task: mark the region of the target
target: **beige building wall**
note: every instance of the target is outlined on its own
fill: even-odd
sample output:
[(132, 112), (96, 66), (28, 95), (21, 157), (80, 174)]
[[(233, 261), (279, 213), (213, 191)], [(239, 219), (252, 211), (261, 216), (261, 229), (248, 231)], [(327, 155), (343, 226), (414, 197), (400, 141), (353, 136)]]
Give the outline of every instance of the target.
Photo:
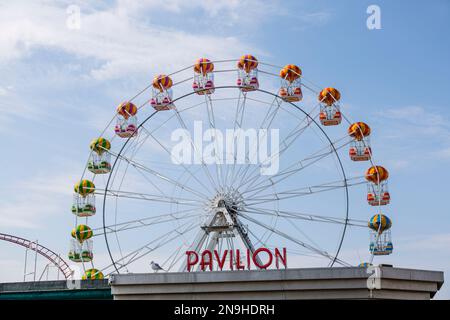
[(270, 270), (174, 273), (123, 274), (111, 276), (110, 283), (114, 299), (178, 299), (185, 300), (208, 299), (255, 299), (259, 300), (270, 299), (413, 299), (426, 300), (431, 299), (440, 288), (444, 281), (443, 272), (435, 271), (395, 268), (389, 267), (378, 267), (377, 274), (380, 276), (376, 277), (374, 271), (368, 273), (367, 268), (352, 267), (348, 268), (321, 268)]

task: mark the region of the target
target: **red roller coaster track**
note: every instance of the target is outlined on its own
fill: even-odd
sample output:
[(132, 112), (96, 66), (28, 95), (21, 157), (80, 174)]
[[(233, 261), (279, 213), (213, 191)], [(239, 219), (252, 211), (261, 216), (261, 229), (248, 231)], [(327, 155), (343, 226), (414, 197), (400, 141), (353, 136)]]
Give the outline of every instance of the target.
[(19, 245), (36, 252), (47, 259), (55, 265), (64, 275), (66, 279), (69, 279), (72, 274), (72, 271), (67, 263), (57, 254), (51, 250), (47, 248), (32, 241), (22, 238), (7, 234), (0, 233), (0, 240), (7, 241)]

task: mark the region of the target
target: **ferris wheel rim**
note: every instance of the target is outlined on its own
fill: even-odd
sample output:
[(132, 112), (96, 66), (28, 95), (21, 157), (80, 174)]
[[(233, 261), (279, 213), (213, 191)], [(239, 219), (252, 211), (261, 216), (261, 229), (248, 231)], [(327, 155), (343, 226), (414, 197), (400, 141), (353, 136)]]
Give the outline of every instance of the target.
[[(330, 268), (335, 264), (338, 259), (339, 254), (341, 250), (347, 229), (349, 218), (349, 194), (347, 180), (347, 175), (338, 152), (335, 147), (334, 143), (325, 131), (310, 114), (292, 102), (288, 101), (283, 101), (289, 105), (293, 106), (304, 114), (306, 119), (309, 119), (319, 130), (321, 134), (325, 136), (329, 144), (332, 148), (334, 154), (338, 160), (340, 172), (342, 175), (344, 183), (345, 197), (345, 218), (338, 245), (336, 252), (332, 257), (334, 258), (329, 265)], [(133, 137), (128, 137), (117, 154), (116, 156), (107, 180), (103, 195), (103, 220), (102, 218), (103, 226), (103, 233), (109, 257), (116, 272), (120, 273), (119, 269), (116, 264), (116, 262), (112, 254), (108, 237), (106, 221), (106, 205), (107, 193), (112, 175), (120, 156), (132, 138)], [(137, 129), (140, 130), (145, 123), (156, 115), (160, 111), (155, 111), (149, 115), (138, 125)], [(278, 94), (259, 88), (254, 91), (256, 91), (269, 95), (277, 99), (282, 99)], [(180, 100), (195, 94), (197, 92), (193, 91), (173, 99), (173, 103)], [(216, 86), (215, 89), (238, 89), (241, 87), (234, 85), (225, 85), (221, 86)]]

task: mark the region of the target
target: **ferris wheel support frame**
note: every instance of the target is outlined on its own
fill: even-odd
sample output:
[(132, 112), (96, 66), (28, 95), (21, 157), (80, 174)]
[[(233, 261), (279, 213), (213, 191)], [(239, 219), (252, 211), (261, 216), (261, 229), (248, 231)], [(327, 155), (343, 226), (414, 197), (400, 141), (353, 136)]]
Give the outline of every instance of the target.
[[(235, 210), (228, 208), (224, 205), (220, 205), (220, 200), (214, 214), (210, 216), (209, 221), (202, 226), (197, 235), (193, 243), (194, 251), (198, 252), (206, 242), (209, 233), (213, 234), (207, 246), (208, 251), (213, 251), (216, 247), (218, 238), (220, 238), (224, 232), (230, 232), (234, 235), (239, 235), (246, 248), (254, 255), (255, 249), (251, 241), (246, 232), (242, 223), (238, 218)], [(179, 272), (183, 272), (186, 271), (187, 261), (184, 261), (180, 267)], [(257, 255), (256, 259), (259, 265), (263, 265), (260, 259)], [(197, 269), (200, 270), (200, 265)]]
[(28, 249), (34, 251), (38, 254), (44, 257), (56, 266), (63, 274), (66, 279), (70, 279), (73, 274), (73, 272), (69, 265), (61, 257), (61, 256), (48, 248), (43, 246), (39, 244), (35, 241), (31, 241), (27, 239), (8, 234), (0, 233), (0, 240), (5, 241), (19, 245)]
[[(335, 262), (342, 263), (338, 256), (343, 244), (349, 220), (349, 194), (347, 178), (341, 159), (333, 142), (324, 130), (310, 114), (292, 102), (286, 100), (285, 102), (303, 113), (310, 121), (316, 125), (316, 126), (328, 141), (333, 153), (336, 155), (341, 173), (342, 173), (343, 177), (345, 193), (346, 208), (344, 225), (339, 243), (335, 254), (329, 257), (331, 261), (329, 267), (333, 266)], [(104, 191), (103, 204), (103, 226), (104, 236), (108, 253), (110, 257), (113, 266), (117, 273), (120, 273), (112, 254), (108, 240), (106, 220), (106, 197), (109, 190), (109, 186), (114, 169), (124, 149), (133, 137), (132, 136), (127, 138), (127, 139), (119, 151), (115, 159), (108, 177)], [(160, 111), (154, 111), (138, 125), (137, 130), (139, 131), (147, 121), (155, 116)], [(275, 93), (258, 88), (253, 91), (255, 91), (267, 94), (272, 96), (276, 99), (282, 99), (282, 97)], [(173, 103), (197, 93), (198, 92), (192, 91), (174, 99), (172, 102)], [(240, 89), (240, 87), (236, 85), (226, 85), (222, 86), (216, 86), (215, 89)], [(246, 241), (243, 242), (247, 245)]]

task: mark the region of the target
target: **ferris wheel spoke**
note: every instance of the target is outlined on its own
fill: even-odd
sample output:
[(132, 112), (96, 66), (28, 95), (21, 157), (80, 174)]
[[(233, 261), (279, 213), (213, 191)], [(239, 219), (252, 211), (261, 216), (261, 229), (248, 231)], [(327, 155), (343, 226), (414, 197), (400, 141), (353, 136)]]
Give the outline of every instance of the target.
[(282, 105), (281, 108), (282, 110), (291, 116), (297, 119), (301, 122), (303, 122), (309, 118), (316, 119), (318, 114), (319, 113), (315, 113), (320, 110), (320, 104), (316, 104), (312, 106), (312, 107), (307, 113), (306, 115), (302, 113), (299, 117), (298, 112), (295, 112), (296, 108), (292, 109), (290, 105)]
[[(217, 185), (216, 185), (208, 168), (204, 161), (203, 156), (198, 149), (192, 140), (192, 139), (189, 135), (189, 139), (191, 146), (201, 161), (201, 165), (205, 173), (209, 180), (211, 185), (216, 192), (218, 192)], [(189, 131), (187, 127), (178, 110), (175, 110), (178, 121), (184, 130)]]
[(253, 185), (261, 176), (258, 171), (261, 170), (262, 166), (268, 162), (273, 160), (274, 157), (279, 157), (287, 151), (294, 143), (310, 126), (314, 122), (310, 118), (309, 114), (304, 116), (304, 119), (298, 123), (296, 127), (287, 134), (280, 144), (281, 148), (279, 150), (263, 163), (258, 164), (251, 172), (249, 180), (245, 180), (245, 177), (242, 177), (239, 187), (241, 188), (248, 184), (247, 189), (250, 189)]
[[(252, 187), (253, 189), (248, 188), (241, 194), (258, 191), (260, 192), (275, 185), (280, 182), (284, 180), (301, 171), (333, 154), (344, 147), (351, 142), (346, 142), (339, 146), (335, 146), (333, 142), (333, 146), (329, 145), (314, 153), (300, 160), (289, 166), (285, 169), (261, 181)], [(254, 181), (260, 178), (258, 175), (253, 179)], [(343, 139), (341, 137), (338, 141)]]
[[(185, 252), (181, 251), (181, 248), (180, 251), (174, 258), (174, 259), (171, 263), (167, 269), (167, 271), (169, 271), (177, 265), (184, 256), (185, 254)], [(183, 248), (183, 247), (184, 246), (180, 247)]]
[[(122, 154), (117, 154), (113, 152), (110, 152), (111, 155), (124, 161), (128, 164), (126, 165), (131, 165), (141, 174), (145, 177), (145, 175), (143, 175), (142, 171), (149, 173), (158, 178), (164, 181), (174, 185), (181, 188), (184, 187), (178, 183), (178, 182), (156, 171), (151, 169), (144, 165), (138, 162), (131, 157), (127, 157)], [(201, 198), (206, 198), (206, 195), (203, 194), (196, 191), (192, 189), (187, 188), (183, 188), (186, 190)], [(112, 184), (114, 184), (114, 181), (118, 171), (117, 169), (115, 174), (111, 183)], [(163, 191), (162, 194), (164, 194)]]
[[(185, 171), (206, 190), (210, 191), (207, 186), (206, 186), (197, 178), (195, 174), (194, 174), (182, 163), (177, 163), (182, 166)], [(169, 149), (161, 143), (159, 139), (155, 138), (147, 129), (143, 127), (145, 131), (149, 132), (148, 133), (159, 146), (164, 149), (169, 156), (171, 156), (171, 153)], [(208, 174), (213, 187), (214, 187), (214, 182), (212, 182), (210, 174)], [(187, 130), (187, 129), (184, 125), (184, 129)], [(192, 141), (191, 139), (191, 144), (193, 144)], [(179, 117), (176, 118), (180, 119)], [(176, 114), (179, 115), (179, 113)], [(206, 172), (209, 173), (209, 171)]]
[[(287, 248), (286, 251), (289, 254), (293, 254), (293, 255), (309, 257), (321, 259), (325, 258), (321, 255), (316, 254), (309, 252), (311, 251), (307, 251), (292, 249)], [(272, 246), (267, 246), (268, 249), (270, 249), (274, 250), (278, 247)]]
[[(297, 126), (285, 137), (281, 143), (282, 147), (278, 152), (271, 156), (268, 160), (271, 161), (275, 156), (278, 157), (282, 155), (306, 130), (314, 122), (311, 120), (317, 118), (317, 113), (314, 117), (310, 115), (321, 105), (317, 104), (307, 114), (300, 118), (294, 113), (280, 105), (280, 108), (291, 115), (300, 120)], [(244, 176), (240, 182), (240, 187), (247, 184), (248, 182), (252, 183), (247, 188), (251, 188), (254, 183), (262, 176), (256, 171), (261, 169), (262, 163), (261, 163), (254, 169), (253, 169), (250, 175), (252, 177), (246, 181)], [(306, 122), (306, 126), (302, 124)]]
[[(142, 171), (139, 167), (135, 167), (133, 166), (140, 175), (148, 182), (157, 190), (158, 190), (163, 197), (169, 197), (171, 196), (167, 196), (165, 192), (160, 189), (146, 174), (147, 172), (143, 170)], [(193, 195), (199, 197), (199, 196), (193, 193), (191, 192), (193, 191), (186, 190)]]
[(346, 219), (337, 217), (325, 216), (315, 214), (311, 214), (291, 211), (266, 209), (252, 206), (250, 206), (240, 210), (240, 211), (252, 214), (271, 216), (274, 216), (291, 219), (296, 219), (315, 222), (319, 222), (341, 224), (347, 224), (353, 226), (362, 227), (367, 228), (367, 222), (362, 220), (352, 219)]
[(250, 228), (247, 228), (247, 232), (251, 235), (259, 242), (256, 243), (260, 243), (263, 247), (268, 247), (267, 243), (265, 241), (264, 242), (262, 238), (257, 236)]
[[(278, 103), (278, 108), (288, 113), (294, 117), (300, 120), (298, 124), (284, 139), (281, 144), (284, 147), (269, 159), (270, 161), (275, 156), (280, 156), (288, 149), (290, 145), (294, 143), (310, 125), (314, 121), (310, 120), (311, 115), (319, 106), (319, 104), (314, 107), (305, 115), (301, 118), (298, 117), (298, 115), (283, 107), (282, 103)], [(261, 169), (261, 164), (252, 171), (251, 176), (255, 173), (256, 170)], [(246, 175), (240, 179), (241, 185), (245, 179)], [(308, 123), (304, 126), (302, 128), (302, 124), (306, 121)], [(312, 117), (313, 120), (317, 115)], [(274, 101), (278, 99), (276, 97)], [(294, 137), (294, 139), (291, 138)]]
[[(267, 114), (263, 121), (263, 123), (260, 127), (260, 129), (265, 129), (263, 139), (267, 135), (267, 131), (270, 127), (277, 114), (281, 107), (282, 101), (275, 97), (275, 98), (270, 106)], [(235, 180), (239, 181), (238, 185), (242, 184), (242, 181), (245, 181), (245, 179), (251, 166), (249, 157), (247, 156), (246, 160), (247, 164), (243, 173), (241, 175), (240, 169), (236, 177), (240, 177), (241, 178)], [(274, 104), (275, 101), (277, 105), (277, 106), (274, 111), (270, 114), (270, 110)], [(268, 122), (266, 126), (264, 128), (263, 125), (266, 122)], [(257, 152), (256, 149), (255, 152)], [(255, 154), (252, 155), (255, 156)]]
[[(237, 101), (235, 115), (233, 123), (233, 132), (236, 132), (237, 128), (242, 129), (243, 116), (245, 111), (245, 107), (247, 98), (247, 94), (239, 90), (239, 96)], [(233, 164), (231, 170), (231, 177), (230, 175), (231, 184), (233, 184), (234, 180), (236, 166), (237, 162), (237, 158), (235, 153), (233, 151)], [(239, 135), (240, 135), (241, 131), (238, 131)], [(233, 139), (235, 138), (234, 136)]]
[(261, 193), (256, 191), (256, 194), (249, 195), (245, 198), (250, 199), (245, 202), (249, 205), (251, 204), (260, 203), (283, 200), (286, 199), (299, 197), (316, 194), (318, 193), (332, 191), (339, 189), (365, 184), (364, 176), (347, 179), (324, 183), (319, 185), (309, 186), (288, 190), (275, 192), (269, 194), (259, 195), (256, 198), (255, 195)]
[[(115, 261), (114, 260), (117, 270), (121, 270), (137, 260), (138, 260), (152, 252), (157, 249), (171, 242), (186, 233), (192, 230), (200, 225), (197, 220), (192, 222), (188, 221), (180, 226), (174, 230), (171, 230), (145, 244), (145, 245), (129, 253), (123, 257)], [(112, 264), (102, 269), (107, 270), (115, 266)], [(187, 225), (189, 226), (183, 229), (181, 229)], [(155, 242), (157, 245), (152, 246)], [(110, 274), (115, 271), (111, 271), (108, 275)], [(169, 236), (172, 235), (172, 237)]]
[[(169, 272), (176, 263), (180, 260), (183, 255), (183, 253), (181, 249), (184, 247), (184, 244), (183, 244), (179, 246), (176, 251), (173, 252), (161, 265), (164, 269), (165, 267), (165, 271)], [(168, 262), (170, 266), (166, 267), (166, 265)], [(170, 264), (169, 262), (170, 260)]]
[(283, 232), (273, 227), (267, 225), (257, 220), (252, 218), (245, 214), (241, 213), (240, 216), (246, 220), (254, 223), (265, 229), (270, 231), (285, 239), (297, 244), (311, 251), (321, 255), (326, 258), (327, 258), (331, 261), (335, 261), (340, 264), (345, 266), (349, 266), (351, 265), (338, 258), (331, 255), (327, 251), (322, 251), (309, 244), (294, 238)]
[[(253, 190), (248, 187), (242, 194), (246, 194), (250, 192), (257, 192), (253, 194), (253, 196), (269, 188), (274, 186), (280, 182), (297, 173), (305, 169), (323, 159), (332, 154), (333, 154), (333, 150), (330, 150), (319, 155), (313, 156), (307, 159), (303, 159), (299, 161), (294, 164), (296, 167), (293, 169), (290, 167), (275, 174), (253, 186)], [(256, 175), (253, 179), (252, 184), (259, 179), (260, 175)]]
[(216, 168), (216, 175), (218, 183), (219, 188), (223, 189), (224, 185), (224, 180), (222, 174), (222, 168), (221, 164), (223, 163), (224, 159), (219, 159), (218, 154), (219, 147), (216, 135), (216, 125), (213, 106), (212, 101), (210, 96), (205, 94), (205, 104), (207, 111), (209, 127), (214, 132), (214, 136), (210, 138), (214, 139), (215, 146), (214, 147), (214, 151), (216, 162), (215, 160)]
[[(122, 155), (112, 154), (114, 155), (118, 157), (119, 157), (125, 161), (130, 164), (139, 171), (140, 170), (142, 170), (160, 179), (177, 187), (187, 191), (193, 194), (202, 199), (207, 199), (208, 197), (204, 194), (200, 192), (199, 191), (186, 186), (171, 178), (162, 174), (161, 173), (150, 168), (134, 160), (128, 158)], [(188, 169), (185, 171), (189, 173)]]
[[(117, 167), (115, 168), (111, 181), (111, 185), (114, 185), (117, 177), (120, 181), (119, 185), (119, 189), (121, 188), (130, 164), (129, 162), (126, 163), (122, 178), (118, 178), (120, 170), (118, 169), (121, 167), (122, 163), (122, 158), (117, 159), (118, 161)], [(138, 143), (139, 139), (141, 139), (141, 135), (140, 137), (139, 135), (137, 140), (132, 140), (127, 144), (122, 152), (122, 153), (126, 153), (130, 150), (132, 150), (132, 155), (131, 153), (130, 159), (132, 159), (135, 155), (139, 149), (146, 140), (145, 138), (142, 143)], [(110, 150), (107, 150), (109, 154), (118, 158), (116, 154)]]
[[(138, 151), (147, 140), (149, 136), (142, 138), (142, 135), (139, 135), (136, 140), (131, 140), (129, 144), (125, 148), (122, 153), (128, 153), (128, 150), (132, 150), (132, 153), (130, 157), (132, 159), (134, 158)], [(126, 162), (126, 166), (118, 187), (119, 191), (121, 189), (125, 179), (127, 173), (130, 166), (130, 162)], [(117, 232), (114, 235), (115, 242), (116, 241), (120, 256), (123, 256), (122, 246), (121, 246)], [(111, 181), (111, 185), (114, 185), (119, 169), (120, 165), (122, 164), (122, 160), (120, 159), (117, 169), (116, 169)], [(118, 215), (117, 204), (118, 206), (118, 198), (115, 198), (114, 222), (117, 223)], [(159, 188), (155, 188), (159, 190)], [(135, 146), (132, 145), (135, 144)]]
[[(278, 112), (281, 107), (282, 101), (275, 97), (270, 105), (265, 117), (264, 118), (261, 124), (260, 129), (269, 129)], [(243, 167), (239, 168), (237, 173), (233, 178), (232, 182), (233, 181), (237, 182), (238, 186), (242, 184), (242, 181), (244, 181), (249, 169), (251, 167), (249, 154), (250, 150), (245, 154), (247, 163), (245, 166), (244, 172), (242, 174), (241, 172)], [(273, 111), (271, 112), (272, 107), (276, 104), (277, 105)], [(264, 131), (264, 138), (267, 134), (267, 131)], [(265, 123), (266, 125), (267, 126), (263, 127)], [(255, 157), (255, 154), (251, 155)], [(256, 150), (253, 151), (257, 152)]]
[[(159, 130), (169, 123), (169, 122), (175, 118), (176, 118), (176, 114), (175, 112), (166, 119), (153, 128), (151, 131), (149, 130), (152, 134)], [(191, 111), (196, 108), (206, 103), (203, 101), (182, 109), (179, 108), (177, 109), (179, 113), (186, 113), (187, 111)], [(238, 98), (233, 97), (231, 98), (215, 98), (217, 99), (210, 98), (212, 102), (213, 101), (226, 101), (237, 100)]]
[[(153, 134), (154, 133), (165, 126), (165, 125), (175, 118), (176, 118), (176, 113), (172, 113), (167, 119), (163, 121), (150, 131), (150, 130), (147, 131)], [(187, 111), (191, 110), (200, 106), (204, 104), (205, 102), (201, 101), (203, 102), (198, 103), (180, 110), (179, 108), (178, 111), (180, 113), (184, 113)]]
[[(163, 193), (165, 197), (167, 197), (161, 190), (161, 189), (155, 186), (155, 184), (150, 181), (149, 181), (148, 177), (143, 174), (143, 173), (135, 163), (134, 163), (133, 167), (148, 181), (158, 190), (159, 190), (162, 195)], [(123, 253), (119, 238), (117, 232), (114, 232), (114, 237), (116, 241), (119, 252), (121, 257), (123, 257)], [(127, 159), (128, 161), (125, 170), (124, 176), (123, 176), (119, 186), (119, 191), (121, 188), (122, 184), (125, 177), (126, 171), (128, 171), (129, 165), (130, 167), (130, 163), (129, 159)], [(115, 219), (114, 221), (116, 225), (117, 223), (117, 200), (120, 198), (116, 196), (115, 201), (116, 205), (115, 214)], [(189, 191), (196, 196), (197, 192), (193, 191), (195, 192)], [(147, 140), (149, 136), (147, 135), (143, 142)], [(163, 176), (159, 174), (155, 175), (159, 177), (163, 177)], [(133, 153), (131, 157), (132, 158), (134, 157), (135, 153)], [(105, 233), (107, 229), (105, 228), (103, 233)], [(116, 176), (115, 174), (113, 180), (114, 181)], [(116, 174), (117, 174), (118, 170), (116, 170)], [(179, 185), (176, 181), (175, 183)], [(186, 189), (190, 189), (185, 187), (184, 187)], [(145, 167), (143, 166), (141, 165), (141, 167)], [(145, 225), (143, 224), (141, 223), (141, 225)]]
[[(181, 189), (186, 191), (200, 199), (204, 201), (208, 198), (207, 197), (206, 195), (189, 187), (185, 184), (180, 183), (179, 180), (180, 179), (176, 180), (171, 179), (170, 183)], [(139, 174), (152, 185), (154, 185), (151, 180), (146, 174), (146, 173), (150, 173), (146, 170), (144, 170), (138, 166), (134, 166), (134, 167)], [(165, 196), (166, 192), (161, 191), (160, 188), (155, 188), (160, 191), (161, 195)], [(162, 178), (162, 175), (157, 172), (156, 173), (160, 179), (161, 176)]]
[(192, 206), (198, 206), (201, 204), (205, 204), (207, 203), (196, 200), (189, 199), (170, 196), (165, 196), (158, 194), (152, 194), (136, 192), (119, 190), (115, 190), (107, 189), (109, 190), (100, 189), (96, 189), (99, 191), (104, 191), (100, 193), (95, 192), (95, 194), (98, 194), (112, 197), (123, 198), (152, 201), (157, 202), (161, 202), (173, 204)]
[[(184, 210), (174, 213), (158, 215), (157, 216), (138, 219), (112, 224), (105, 227), (107, 233), (116, 233), (128, 230), (151, 226), (158, 224), (180, 220), (190, 218), (199, 217), (199, 214), (197, 213), (192, 214), (192, 212), (198, 211), (198, 209), (192, 209), (188, 210)], [(104, 234), (103, 228), (97, 228), (93, 230), (93, 236), (99, 236)], [(181, 214), (185, 214), (183, 216), (177, 217)]]
[[(258, 129), (263, 130), (264, 135), (263, 138), (267, 135), (267, 131), (272, 124), (281, 107), (283, 100), (279, 99), (275, 97), (270, 105), (262, 122)], [(241, 172), (244, 167), (240, 167), (236, 175), (232, 181), (240, 181), (244, 180), (247, 174), (250, 167), (251, 167), (249, 154), (250, 150), (246, 154), (246, 161), (247, 163), (243, 172)], [(257, 148), (252, 155), (252, 157), (256, 156)], [(237, 179), (238, 176), (241, 179)], [(261, 139), (261, 137), (258, 138)]]
[(160, 248), (165, 245), (170, 243), (174, 240), (180, 237), (184, 234), (192, 230), (197, 227), (198, 227), (198, 224), (192, 223), (189, 227), (182, 231), (178, 231), (176, 230), (171, 232), (170, 234), (176, 233), (176, 235), (171, 237), (166, 237), (160, 240), (155, 246), (151, 246), (149, 245), (144, 248), (144, 252), (140, 253), (140, 254), (135, 256), (131, 259), (128, 261), (127, 265), (129, 265), (134, 262), (146, 256), (152, 252)]
[[(125, 221), (119, 222), (121, 223), (115, 222), (114, 224), (106, 225), (105, 228), (106, 229), (110, 232), (115, 232), (115, 231), (114, 227), (118, 227), (127, 226), (136, 223), (136, 224), (145, 223), (150, 220), (155, 220), (160, 219), (171, 216), (174, 216), (174, 220), (176, 215), (186, 214), (197, 211), (199, 210), (196, 208), (188, 208), (190, 209), (185, 209), (172, 212), (163, 213), (146, 217), (142, 217), (142, 218)], [(98, 232), (102, 232), (103, 231), (103, 227), (97, 227), (99, 228), (94, 228), (92, 229), (94, 234), (93, 236), (97, 236)]]
[[(266, 225), (262, 222), (252, 218), (245, 214), (240, 213), (242, 214), (239, 215), (244, 218), (246, 220), (254, 223), (265, 229), (274, 233), (281, 237), (297, 244), (311, 251), (321, 255), (324, 257), (328, 258), (330, 260), (334, 260), (335, 258), (325, 251), (323, 251), (311, 245), (297, 239), (271, 226)], [(345, 264), (345, 262), (338, 260), (337, 261), (341, 264)]]
[(282, 219), (283, 219), (289, 223), (298, 233), (302, 234), (304, 238), (305, 238), (317, 248), (321, 251), (323, 252), (327, 250), (325, 250), (316, 242), (309, 236), (307, 235), (305, 231), (304, 231), (297, 225), (291, 220), (285, 217), (282, 217)]

